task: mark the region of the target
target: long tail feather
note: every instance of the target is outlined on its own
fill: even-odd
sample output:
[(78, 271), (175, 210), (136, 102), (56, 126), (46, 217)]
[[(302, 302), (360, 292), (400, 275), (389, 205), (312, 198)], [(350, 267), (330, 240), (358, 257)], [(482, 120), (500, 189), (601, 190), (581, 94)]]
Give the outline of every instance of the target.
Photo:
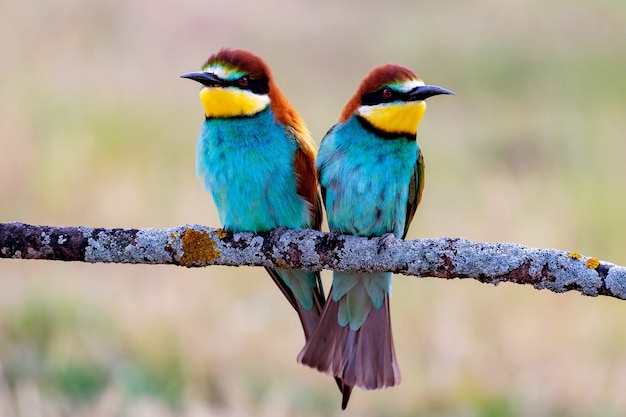
[[(341, 382), (342, 386), (341, 385), (340, 389), (342, 393), (342, 401), (341, 405), (342, 411), (346, 409), (352, 392), (353, 386), (350, 386), (342, 382)], [(335, 377), (336, 381), (342, 381), (337, 377)]]
[(389, 311), (389, 299), (386, 293), (384, 297), (383, 304), (380, 309), (372, 309), (363, 325), (357, 330), (351, 330), (349, 325), (341, 326), (337, 320), (338, 308), (338, 302), (332, 300), (332, 289), (331, 294), (328, 298), (327, 305), (317, 329), (298, 356), (298, 362), (341, 379), (348, 386), (358, 386), (366, 390), (377, 389), (396, 385), (401, 381), (393, 344)]

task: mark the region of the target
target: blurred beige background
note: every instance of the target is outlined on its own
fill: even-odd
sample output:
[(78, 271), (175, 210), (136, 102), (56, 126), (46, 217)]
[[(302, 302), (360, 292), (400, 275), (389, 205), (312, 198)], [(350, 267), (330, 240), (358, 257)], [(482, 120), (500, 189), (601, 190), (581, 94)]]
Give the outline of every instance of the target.
[[(408, 237), (454, 236), (574, 251), (626, 265), (626, 3), (621, 0), (473, 1), (343, 1), (243, 2), (24, 0), (0, 2), (0, 222), (111, 227), (168, 227), (188, 223), (219, 225), (212, 201), (194, 175), (194, 142), (203, 119), (196, 86), (178, 75), (198, 68), (210, 54), (223, 46), (247, 48), (267, 59), (279, 85), (305, 119), (318, 142), (337, 117), (363, 76), (375, 65), (393, 61), (413, 68), (426, 82), (452, 89), (457, 96), (431, 99), (418, 136), (427, 164), (426, 190)], [(626, 412), (626, 301), (552, 293), (514, 285), (487, 286), (476, 282), (395, 277), (392, 304), (393, 323), (403, 382), (396, 388), (373, 392), (355, 391), (348, 410), (341, 413), (339, 395), (332, 379), (295, 363), (303, 341), (296, 316), (262, 270), (246, 268), (183, 269), (174, 267), (64, 264), (49, 262), (0, 260), (0, 416), (623, 416)]]

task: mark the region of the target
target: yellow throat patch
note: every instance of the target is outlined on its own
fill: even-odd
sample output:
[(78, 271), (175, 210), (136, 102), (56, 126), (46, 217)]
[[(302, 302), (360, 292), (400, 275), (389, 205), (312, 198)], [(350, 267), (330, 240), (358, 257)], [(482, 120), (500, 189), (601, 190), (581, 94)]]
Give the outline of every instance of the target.
[(265, 109), (269, 105), (270, 100), (268, 95), (258, 95), (248, 91), (235, 88), (205, 87), (199, 93), (202, 104), (205, 110), (206, 117), (212, 117), (223, 118), (241, 116), (251, 116)]
[(409, 102), (387, 103), (370, 106), (361, 106), (358, 111), (360, 115), (366, 119), (372, 126), (383, 131), (391, 133), (401, 133), (416, 134), (418, 126), (424, 114), (426, 107), (425, 101), (413, 101)]

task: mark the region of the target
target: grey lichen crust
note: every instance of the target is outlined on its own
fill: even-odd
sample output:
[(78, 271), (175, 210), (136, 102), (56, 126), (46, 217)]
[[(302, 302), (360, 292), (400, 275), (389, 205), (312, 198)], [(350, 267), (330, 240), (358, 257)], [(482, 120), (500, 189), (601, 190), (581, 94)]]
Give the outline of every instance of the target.
[(606, 286), (609, 293), (618, 298), (626, 299), (626, 267), (614, 265), (610, 268), (606, 277)]
[(35, 226), (21, 223), (0, 224), (0, 258), (39, 259), (101, 263), (171, 264), (189, 267), (200, 267), (212, 265), (247, 266), (271, 266), (315, 270), (324, 269), (367, 272), (386, 271), (422, 277), (455, 278), (468, 278), (496, 285), (502, 281), (531, 285), (538, 289), (547, 289), (558, 293), (573, 290), (589, 296), (602, 295), (626, 299), (626, 268), (593, 258), (553, 249), (528, 248), (517, 244), (474, 242), (460, 238), (440, 238), (403, 241), (389, 235), (378, 238), (364, 238), (307, 230), (278, 229), (265, 233), (232, 233), (225, 230), (196, 225), (188, 225), (167, 229), (107, 229), (103, 228)]

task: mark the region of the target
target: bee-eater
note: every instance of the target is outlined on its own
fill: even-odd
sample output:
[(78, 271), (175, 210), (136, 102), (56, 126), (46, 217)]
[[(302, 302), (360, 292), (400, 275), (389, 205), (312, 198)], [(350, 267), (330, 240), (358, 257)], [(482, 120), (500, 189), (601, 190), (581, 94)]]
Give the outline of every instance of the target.
[[(205, 112), (205, 120), (199, 135), (196, 150), (196, 172), (211, 193), (224, 229), (234, 232), (265, 232), (279, 227), (295, 229), (313, 228), (319, 230), (322, 218), (316, 171), (314, 165), (316, 148), (303, 120), (275, 84), (268, 65), (259, 57), (245, 50), (222, 49), (209, 57), (201, 71), (180, 75), (203, 84), (199, 95)], [(325, 300), (319, 272), (266, 268), (272, 278), (298, 313), (307, 340), (317, 326)]]
[[(338, 123), (326, 134), (321, 143), (316, 164), (330, 230), (358, 236), (370, 237), (391, 234), (398, 238), (404, 238), (421, 198), (424, 184), (424, 166), (422, 154), (416, 139), (416, 133), (426, 107), (425, 99), (434, 95), (454, 93), (441, 87), (427, 85), (411, 70), (400, 65), (388, 64), (373, 69), (362, 81), (358, 90), (345, 107)], [(358, 386), (367, 390), (393, 386), (401, 382), (393, 343), (389, 307), (392, 273), (348, 273), (336, 271), (333, 275), (332, 287), (318, 327), (299, 355), (300, 362), (341, 379), (349, 386)]]

